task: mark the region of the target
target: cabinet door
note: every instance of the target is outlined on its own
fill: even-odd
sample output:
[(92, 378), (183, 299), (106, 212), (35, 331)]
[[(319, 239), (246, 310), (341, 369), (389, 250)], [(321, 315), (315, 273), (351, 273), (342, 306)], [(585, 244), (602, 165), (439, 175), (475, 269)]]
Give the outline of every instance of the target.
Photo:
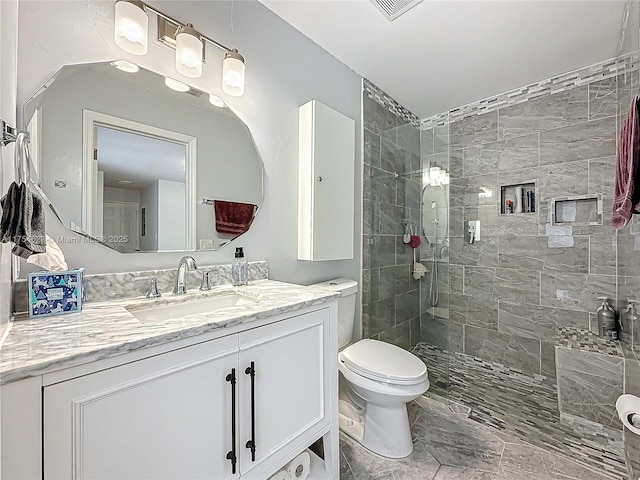
[[(325, 391), (323, 375), (323, 351), (325, 320), (329, 317), (328, 308), (241, 333), (239, 358), (240, 378), (240, 456), (241, 474), (245, 474), (266, 459), (285, 456), (302, 448), (296, 441), (322, 427), (328, 420), (325, 415)], [(253, 391), (254, 396), (253, 423), (252, 418), (252, 395), (251, 376), (245, 372), (253, 363), (255, 371)], [(253, 438), (255, 442), (255, 460), (245, 443)]]
[(51, 479), (228, 479), (235, 478), (226, 455), (232, 448), (231, 383), (226, 381), (226, 376), (237, 367), (237, 334), (45, 387), (44, 392), (44, 479)]

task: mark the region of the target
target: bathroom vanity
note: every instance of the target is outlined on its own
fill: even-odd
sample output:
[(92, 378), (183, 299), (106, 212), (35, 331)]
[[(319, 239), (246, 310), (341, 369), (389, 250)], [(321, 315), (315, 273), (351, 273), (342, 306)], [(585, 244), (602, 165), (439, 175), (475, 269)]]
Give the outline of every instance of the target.
[[(242, 288), (218, 287), (208, 292), (153, 300), (138, 298), (88, 304), (80, 314), (36, 320), (16, 319), (0, 356), (0, 371), (2, 403), (2, 479), (195, 478), (265, 480), (319, 439), (323, 439), (324, 459), (312, 453), (311, 478), (339, 479), (337, 408), (337, 294), (321, 289), (264, 280)], [(193, 302), (206, 302), (211, 311), (193, 314)], [(153, 312), (176, 311), (172, 318), (153, 316)], [(229, 306), (218, 299), (236, 297), (236, 304)]]

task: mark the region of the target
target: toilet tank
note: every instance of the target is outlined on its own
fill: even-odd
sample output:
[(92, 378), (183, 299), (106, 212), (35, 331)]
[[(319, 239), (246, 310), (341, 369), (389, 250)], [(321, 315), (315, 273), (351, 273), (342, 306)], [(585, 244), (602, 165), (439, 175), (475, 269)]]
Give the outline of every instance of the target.
[(352, 341), (356, 307), (356, 294), (358, 290), (358, 285), (356, 281), (345, 278), (339, 278), (312, 285), (338, 292), (342, 295), (338, 300), (338, 348), (342, 348), (347, 345)]

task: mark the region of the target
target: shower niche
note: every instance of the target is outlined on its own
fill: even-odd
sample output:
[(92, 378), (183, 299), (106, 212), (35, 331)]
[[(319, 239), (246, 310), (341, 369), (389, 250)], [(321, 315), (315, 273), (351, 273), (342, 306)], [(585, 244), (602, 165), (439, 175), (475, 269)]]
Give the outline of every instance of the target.
[(603, 197), (600, 193), (596, 195), (591, 195), (573, 196), (551, 199), (549, 203), (551, 219), (551, 225), (568, 226), (572, 226), (603, 225)]
[(523, 214), (533, 214), (537, 212), (536, 203), (537, 194), (535, 181), (530, 181), (516, 184), (504, 185), (500, 186), (500, 212), (502, 215)]

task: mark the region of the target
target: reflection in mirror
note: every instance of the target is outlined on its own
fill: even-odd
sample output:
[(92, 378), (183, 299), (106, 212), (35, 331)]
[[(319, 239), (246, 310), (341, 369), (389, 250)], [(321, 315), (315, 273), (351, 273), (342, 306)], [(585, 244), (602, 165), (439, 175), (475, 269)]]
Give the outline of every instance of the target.
[(122, 253), (216, 249), (226, 244), (249, 228), (263, 197), (263, 164), (248, 128), (229, 108), (212, 105), (207, 94), (193, 88), (181, 93), (168, 88), (164, 77), (141, 68), (133, 74), (116, 69), (109, 63), (64, 66), (24, 107), (24, 117), (30, 131), (34, 166), (44, 192), (67, 228), (92, 237)]
[(434, 250), (434, 256), (441, 258), (447, 252), (442, 250), (448, 246), (448, 203), (447, 199), (449, 184), (449, 175), (446, 171), (436, 167), (432, 167), (424, 171), (423, 178), (422, 209), (422, 220), (423, 236)]

